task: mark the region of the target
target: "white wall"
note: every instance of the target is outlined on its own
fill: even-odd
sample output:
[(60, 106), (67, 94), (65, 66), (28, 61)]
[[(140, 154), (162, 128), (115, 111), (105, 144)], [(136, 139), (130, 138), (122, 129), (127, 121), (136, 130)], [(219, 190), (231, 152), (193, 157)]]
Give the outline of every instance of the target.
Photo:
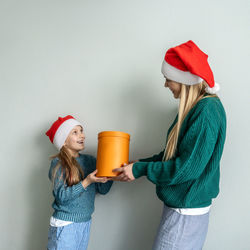
[[(249, 176), (250, 172), (249, 153), (250, 148), (249, 137), (249, 96), (250, 88), (249, 84), (250, 4), (248, 0), (173, 1), (111, 0), (102, 1), (28, 0), (0, 0), (0, 80), (1, 142), (0, 146), (1, 182), (1, 200), (0, 213), (1, 223), (0, 248), (5, 250), (36, 250), (45, 249), (52, 200), (51, 189), (47, 175), (49, 168), (49, 156), (57, 152), (44, 133), (57, 116), (71, 114), (84, 123), (87, 137), (85, 152), (96, 155), (97, 133), (104, 130), (121, 130), (131, 134), (131, 159), (148, 156), (159, 151), (163, 148), (167, 130), (175, 115), (178, 103), (163, 86), (164, 82), (160, 69), (164, 54), (167, 48), (192, 39), (210, 56), (210, 63), (216, 79), (221, 85), (220, 96), (227, 112), (228, 123), (227, 138), (221, 165), (221, 191), (212, 208), (208, 235), (204, 250), (241, 250), (250, 249), (249, 221)], [(161, 215), (162, 205), (156, 196), (153, 184), (142, 178), (132, 183), (115, 183), (107, 197), (97, 196), (89, 247), (90, 250), (150, 250)]]

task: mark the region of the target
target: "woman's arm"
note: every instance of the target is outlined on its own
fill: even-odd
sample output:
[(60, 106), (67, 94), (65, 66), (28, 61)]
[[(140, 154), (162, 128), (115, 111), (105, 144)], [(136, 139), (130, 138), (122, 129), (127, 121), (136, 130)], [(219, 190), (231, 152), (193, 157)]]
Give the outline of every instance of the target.
[(170, 185), (174, 185), (199, 178), (209, 161), (213, 153), (216, 142), (218, 132), (209, 121), (206, 117), (202, 116), (196, 119), (189, 128), (186, 132), (179, 146), (178, 154), (179, 155), (167, 161), (149, 162), (138, 162), (133, 165), (133, 174), (136, 179), (145, 174), (149, 180), (155, 184), (159, 185), (164, 184)]
[(115, 170), (116, 172), (120, 172), (120, 175), (114, 179), (116, 180), (125, 181), (130, 181), (136, 178), (138, 178), (144, 175), (152, 182), (157, 185), (174, 185), (199, 178), (211, 158), (216, 142), (218, 132), (205, 116), (199, 116), (192, 124), (186, 132), (178, 147), (178, 155), (172, 159), (165, 161), (138, 162)]

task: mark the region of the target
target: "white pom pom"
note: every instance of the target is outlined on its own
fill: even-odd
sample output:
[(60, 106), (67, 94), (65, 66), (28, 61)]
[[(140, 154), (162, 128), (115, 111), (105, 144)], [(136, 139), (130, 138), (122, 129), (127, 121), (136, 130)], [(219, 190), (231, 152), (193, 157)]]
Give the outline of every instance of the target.
[(220, 85), (217, 83), (216, 82), (213, 88), (210, 88), (208, 85), (205, 90), (205, 91), (210, 94), (216, 94), (220, 89)]

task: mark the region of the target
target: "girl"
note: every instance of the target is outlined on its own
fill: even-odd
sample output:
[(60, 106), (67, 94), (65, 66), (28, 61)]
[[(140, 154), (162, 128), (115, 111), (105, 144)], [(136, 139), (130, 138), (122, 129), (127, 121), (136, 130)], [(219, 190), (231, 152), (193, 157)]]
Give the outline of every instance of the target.
[(180, 98), (179, 111), (167, 134), (167, 141), (165, 149), (159, 154), (149, 158), (140, 160), (136, 162), (115, 170), (121, 174), (114, 179), (122, 181), (131, 181), (144, 175), (153, 183), (156, 185), (156, 193), (159, 198), (164, 204), (163, 212), (160, 224), (153, 248), (155, 250), (169, 250), (173, 249), (178, 250), (195, 250), (202, 249), (207, 234), (209, 218), (209, 212), (213, 198), (217, 196), (219, 192), (220, 162), (224, 145), (226, 133), (226, 115), (222, 104), (216, 93), (219, 89), (219, 85), (214, 82), (213, 74), (207, 61), (207, 55), (201, 51), (193, 41), (188, 42), (167, 50), (162, 66), (162, 73), (166, 79), (165, 86), (171, 90), (175, 98)]
[(99, 178), (95, 176), (97, 172), (96, 167), (96, 161), (94, 157), (89, 155), (78, 153), (84, 149), (85, 136), (83, 130), (83, 126), (71, 116), (69, 115), (63, 118), (59, 117), (53, 124), (46, 134), (59, 151), (53, 158), (49, 172), (49, 177), (53, 184), (53, 195), (55, 199), (52, 205), (54, 212), (50, 220), (50, 225), (48, 239), (48, 244), (47, 248), (50, 250), (61, 250), (65, 249), (70, 250), (83, 250), (87, 249), (89, 237), (91, 221), (91, 216), (94, 210), (94, 205), (95, 193), (98, 192), (105, 195), (111, 188), (112, 182), (106, 178)]

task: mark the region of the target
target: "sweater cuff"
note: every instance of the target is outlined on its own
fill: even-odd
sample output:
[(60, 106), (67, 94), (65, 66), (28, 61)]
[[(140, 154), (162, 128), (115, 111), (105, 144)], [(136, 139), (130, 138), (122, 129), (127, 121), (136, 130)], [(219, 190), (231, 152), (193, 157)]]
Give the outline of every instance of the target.
[(83, 186), (81, 180), (79, 183), (75, 185), (75, 192), (77, 193), (81, 193), (85, 191), (87, 191), (87, 187), (86, 190)]
[(132, 172), (135, 178), (138, 178), (144, 175), (147, 175), (147, 162), (137, 162), (133, 164)]

